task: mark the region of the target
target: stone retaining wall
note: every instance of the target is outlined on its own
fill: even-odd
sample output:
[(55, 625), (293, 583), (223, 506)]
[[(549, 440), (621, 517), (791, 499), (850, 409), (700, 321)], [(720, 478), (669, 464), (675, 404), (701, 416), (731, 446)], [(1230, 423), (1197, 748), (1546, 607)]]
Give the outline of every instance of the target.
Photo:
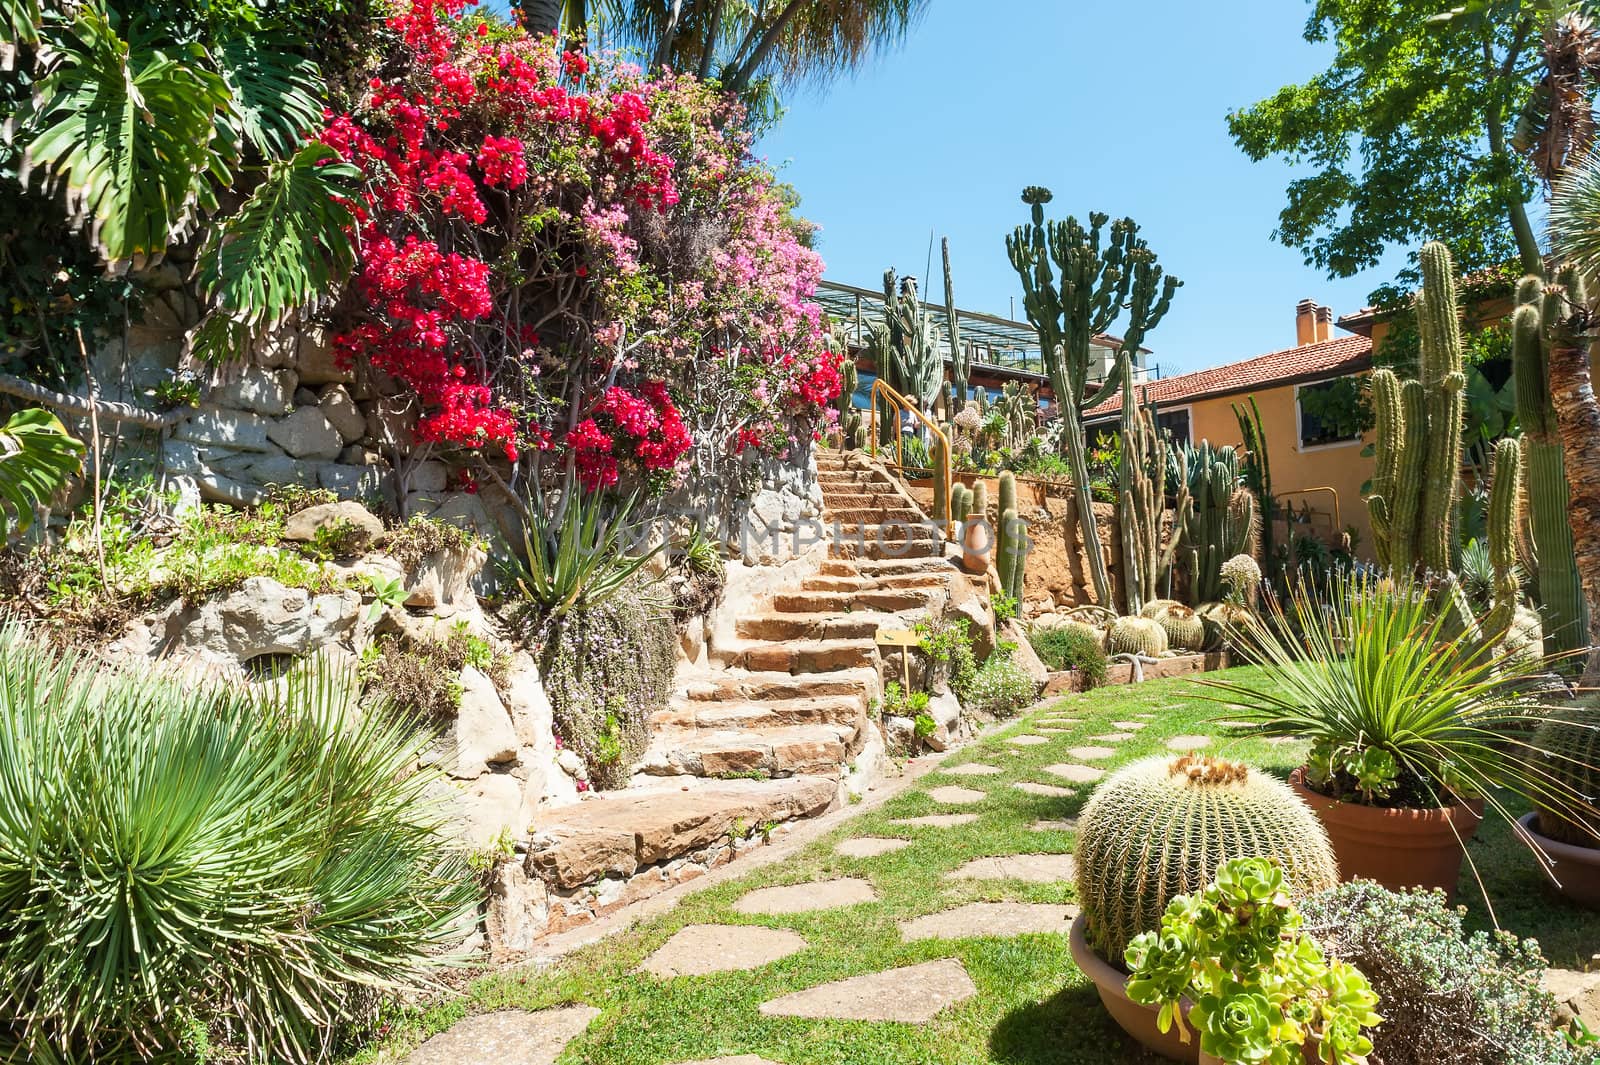
[[(1229, 668), (1233, 663), (1231, 654), (1227, 650), (1160, 658), (1152, 662), (1141, 662), (1141, 680), (1147, 681)], [(1083, 673), (1075, 670), (1049, 672), (1043, 696), (1085, 691)], [(1131, 662), (1113, 662), (1108, 665), (1104, 687), (1134, 683), (1134, 668)]]

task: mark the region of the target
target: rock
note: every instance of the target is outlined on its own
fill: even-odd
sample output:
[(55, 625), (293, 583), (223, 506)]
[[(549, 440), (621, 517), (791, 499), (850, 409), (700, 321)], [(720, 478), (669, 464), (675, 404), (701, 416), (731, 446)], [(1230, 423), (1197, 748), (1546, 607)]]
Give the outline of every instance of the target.
[(557, 765), (568, 775), (576, 779), (587, 779), (587, 770), (580, 756), (570, 749), (562, 749), (556, 757)]
[(179, 426), (175, 434), (176, 439), (202, 444), (220, 444), (240, 451), (273, 452), (278, 449), (269, 436), (274, 424), (260, 415), (237, 411), (219, 410), (203, 410), (191, 416)]
[(529, 652), (520, 649), (512, 652), (506, 674), (505, 699), (517, 738), (521, 744), (553, 753), (553, 710), (542, 683), (537, 663)]
[(985, 792), (953, 785), (930, 788), (927, 793), (930, 798), (939, 803), (953, 805), (966, 805), (978, 802), (987, 797)]
[(443, 463), (436, 460), (424, 460), (411, 466), (407, 472), (410, 491), (439, 493), (444, 491), (448, 482), (449, 471)]
[(1034, 883), (1053, 883), (1073, 880), (1075, 873), (1073, 856), (1069, 854), (1019, 854), (1003, 856), (985, 857), (970, 860), (946, 875), (948, 879), (1004, 880), (1013, 879)]
[(384, 527), (381, 521), (360, 504), (349, 500), (313, 505), (286, 518), (283, 536), (286, 540), (309, 543), (314, 542), (319, 530), (345, 528), (350, 530), (351, 547), (358, 551), (384, 536)]
[(1106, 770), (1074, 763), (1060, 763), (1043, 767), (1044, 771), (1072, 782), (1080, 784), (1097, 782), (1105, 776)]
[(249, 464), (246, 472), (249, 478), (256, 483), (267, 486), (282, 485), (314, 486), (316, 471), (313, 465), (278, 453), (261, 457)]
[(840, 842), (835, 848), (836, 852), (846, 857), (859, 858), (870, 858), (897, 851), (912, 845), (911, 841), (897, 838), (875, 837), (861, 837)]
[(933, 938), (952, 939), (975, 937), (1009, 937), (1027, 934), (1068, 934), (1071, 920), (1077, 915), (1077, 907), (1068, 905), (1033, 904), (1014, 902), (977, 902), (956, 908), (904, 921), (899, 926), (903, 940), (910, 941)]
[(476, 779), (459, 786), (454, 804), (460, 815), (449, 822), (449, 828), (471, 847), (490, 848), (505, 832), (518, 839), (529, 829), (520, 782), (509, 773), (486, 773)]
[(345, 443), (319, 408), (312, 406), (298, 408), (272, 426), (267, 432), (268, 438), (293, 457), (321, 461), (330, 461), (336, 458)]
[(883, 719), (883, 729), (886, 742), (893, 749), (904, 751), (913, 750), (918, 741), (914, 730), (915, 724), (912, 718), (900, 716), (888, 716)]
[(314, 389), (302, 385), (296, 391), (294, 397), (294, 406), (299, 407), (315, 407), (320, 399)]
[(1069, 798), (1076, 794), (1073, 790), (1032, 781), (1022, 781), (1012, 784), (1016, 789), (1035, 796), (1049, 798)]
[(1600, 1031), (1600, 972), (1586, 972), (1556, 968), (1546, 969), (1540, 984), (1556, 999), (1557, 1009), (1556, 1022), (1563, 1028), (1570, 1026), (1574, 1020), (1580, 1020), (1592, 1030)]
[(325, 336), (319, 332), (306, 331), (299, 335), (293, 361), (302, 385), (320, 385), (332, 383), (348, 384), (356, 379), (352, 369), (344, 369), (339, 366), (335, 352)]
[(405, 1065), (553, 1065), (571, 1041), (582, 1033), (601, 1011), (587, 1005), (570, 1005), (535, 1012), (507, 1010), (469, 1016), (457, 1022), (448, 1030), (429, 1039), (405, 1059)]
[(245, 366), (233, 378), (214, 385), (209, 391), (208, 400), (220, 407), (237, 409), (275, 417), (288, 412), (296, 388), (297, 376), (293, 370), (264, 368)]
[(181, 627), (174, 637), (175, 646), (200, 652), (238, 666), (268, 653), (299, 656), (330, 647), (353, 636), (361, 611), (361, 596), (353, 590), (314, 596), (303, 589), (287, 587), (270, 577), (258, 576), (246, 579), (235, 590), (201, 604), (175, 621)]
[(660, 978), (706, 975), (712, 973), (755, 969), (805, 949), (806, 939), (791, 931), (750, 926), (690, 925), (679, 930), (640, 965), (641, 971)]
[(521, 953), (531, 950), (536, 940), (545, 931), (549, 916), (548, 890), (541, 879), (528, 875), (520, 861), (502, 861), (495, 868), (489, 879), (485, 915), (485, 926), (490, 950), (496, 953)]
[(384, 470), (376, 467), (327, 464), (318, 467), (318, 478), (320, 486), (344, 498), (368, 499), (383, 496)]
[(984, 661), (994, 650), (996, 642), (996, 633), (993, 613), (986, 600), (975, 592), (970, 581), (963, 578), (951, 581), (952, 590), (947, 612), (968, 619), (968, 635), (972, 639), (974, 654), (979, 662)]
[(952, 735), (959, 729), (961, 708), (959, 699), (950, 691), (930, 696), (928, 707), (928, 711), (938, 725), (944, 728)]
[(487, 552), (476, 543), (458, 548), (444, 548), (433, 552), (422, 559), (408, 582), (406, 605), (410, 607), (457, 610), (478, 608), (474, 587), (488, 558)]
[(449, 774), (457, 779), (472, 780), (489, 771), (489, 765), (516, 761), (519, 745), (512, 721), (491, 680), (479, 670), (469, 665), (462, 670), (460, 681), (462, 691), (459, 711), (445, 732), (451, 752), (445, 764)]
[(368, 415), (368, 422), (365, 435), (372, 438), (382, 449), (394, 451), (409, 451), (415, 444), (415, 427), (418, 420), (418, 411), (414, 402), (410, 397), (384, 397), (377, 400)]
[(946, 774), (961, 776), (982, 776), (995, 775), (1004, 772), (1001, 768), (983, 763), (974, 762), (948, 768), (942, 767), (938, 771)]
[(367, 418), (342, 384), (332, 384), (322, 391), (318, 408), (345, 443), (352, 443), (367, 435)]
[(789, 1016), (809, 1018), (872, 1021), (893, 1021), (916, 1024), (928, 1022), (947, 1007), (976, 995), (976, 988), (959, 960), (946, 958), (827, 983), (761, 1003), (759, 1010), (764, 1016)]
[(1012, 653), (1012, 659), (1018, 666), (1022, 667), (1035, 682), (1036, 692), (1041, 691), (1049, 680), (1050, 673), (1030, 644), (1025, 631), (1014, 620), (1005, 625), (1001, 637), (1015, 644), (1015, 649)]

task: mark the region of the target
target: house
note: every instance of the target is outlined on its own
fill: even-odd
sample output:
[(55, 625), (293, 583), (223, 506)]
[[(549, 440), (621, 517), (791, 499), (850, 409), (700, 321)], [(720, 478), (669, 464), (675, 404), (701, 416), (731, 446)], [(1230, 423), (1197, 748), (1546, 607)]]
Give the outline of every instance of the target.
[[(1372, 365), (1373, 337), (1359, 333), (1335, 337), (1332, 310), (1307, 299), (1296, 305), (1296, 345), (1239, 362), (1149, 382), (1139, 390), (1157, 409), (1159, 422), (1181, 443), (1240, 444), (1241, 435), (1234, 406), (1255, 398), (1266, 440), (1274, 493), (1282, 503), (1308, 513), (1309, 529), (1330, 545), (1349, 529), (1359, 558), (1373, 558), (1371, 529), (1361, 491), (1373, 472), (1373, 458), (1362, 453), (1372, 434), (1341, 435), (1322, 424), (1308, 398), (1336, 387), (1339, 380), (1368, 373)], [(1120, 394), (1085, 413), (1085, 423), (1092, 435), (1096, 429), (1115, 431), (1121, 412)]]

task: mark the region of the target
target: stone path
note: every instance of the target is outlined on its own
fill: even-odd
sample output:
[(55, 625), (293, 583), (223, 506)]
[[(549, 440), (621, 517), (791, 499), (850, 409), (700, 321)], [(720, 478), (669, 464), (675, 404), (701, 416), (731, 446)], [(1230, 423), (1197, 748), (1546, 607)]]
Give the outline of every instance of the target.
[(1071, 880), (1075, 874), (1074, 858), (1069, 854), (1019, 854), (1013, 855), (984, 857), (971, 860), (947, 874), (947, 879), (971, 879), (994, 880), (1014, 879), (1037, 883)]
[(1007, 739), (1006, 742), (1015, 746), (1035, 746), (1045, 744), (1051, 742), (1048, 737), (1029, 734), (1024, 734)]
[(701, 1059), (694, 1061), (679, 1063), (679, 1065), (776, 1065), (778, 1064), (754, 1055), (740, 1055), (729, 1057), (721, 1057), (713, 1059)]
[(427, 1040), (406, 1059), (406, 1065), (467, 1065), (480, 1062), (493, 1062), (497, 1065), (553, 1065), (568, 1043), (580, 1035), (601, 1011), (590, 1006), (568, 1006), (536, 1012), (507, 1010), (468, 1016), (448, 1030)]
[(1122, 730), (1133, 731), (1141, 730), (1147, 727), (1149, 723), (1145, 721), (1114, 721), (1110, 723), (1114, 728)]
[(1069, 748), (1068, 753), (1074, 758), (1087, 761), (1108, 759), (1115, 756), (1117, 752), (1115, 748), (1100, 746), (1080, 746)]
[(1116, 732), (1107, 734), (1089, 737), (1091, 740), (1104, 743), (1120, 743), (1135, 739), (1136, 735), (1130, 732)]
[(1044, 797), (1071, 797), (1077, 793), (1073, 790), (1056, 786), (1029, 781), (1021, 781), (1012, 785), (1017, 789), (1033, 795)]
[(950, 828), (959, 827), (979, 820), (979, 815), (974, 813), (935, 815), (892, 820), (888, 823), (899, 826), (943, 828)]
[(836, 852), (846, 857), (861, 858), (869, 858), (891, 853), (912, 845), (911, 841), (895, 838), (871, 837), (862, 837), (844, 841), (836, 846)]
[(869, 1021), (893, 1021), (916, 1024), (926, 1023), (944, 1009), (976, 994), (976, 989), (960, 960), (943, 959), (840, 980), (772, 999), (758, 1007), (762, 1015)]
[(1204, 735), (1177, 735), (1167, 740), (1167, 747), (1175, 751), (1188, 752), (1202, 749), (1211, 745), (1214, 741), (1212, 737)]
[(801, 913), (878, 901), (869, 881), (857, 878), (842, 878), (833, 880), (805, 883), (758, 889), (745, 895), (734, 904), (735, 911), (744, 914), (777, 915)]
[(963, 805), (979, 802), (986, 797), (986, 793), (981, 791), (957, 786), (943, 786), (929, 789), (927, 793), (929, 797), (942, 804)]
[(1077, 906), (1004, 902), (979, 902), (901, 922), (899, 926), (903, 939), (907, 941), (980, 937), (1004, 937), (1042, 933), (1068, 934), (1068, 923), (1078, 913)]
[(710, 973), (754, 969), (806, 949), (806, 940), (794, 932), (754, 926), (689, 925), (677, 932), (640, 966), (641, 971), (662, 978), (704, 975)]
[(1043, 767), (1044, 771), (1075, 783), (1090, 783), (1098, 781), (1106, 775), (1106, 771), (1099, 768), (1073, 763), (1059, 763)]
[(983, 763), (969, 763), (949, 768), (942, 768), (937, 771), (950, 775), (961, 776), (983, 776), (999, 774), (1005, 771), (1001, 768)]

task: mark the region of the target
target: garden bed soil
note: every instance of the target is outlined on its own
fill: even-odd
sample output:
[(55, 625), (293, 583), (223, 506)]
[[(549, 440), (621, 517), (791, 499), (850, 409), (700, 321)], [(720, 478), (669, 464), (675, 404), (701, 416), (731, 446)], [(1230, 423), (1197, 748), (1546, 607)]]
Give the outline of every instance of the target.
[[(1142, 664), (1142, 680), (1150, 680), (1180, 676), (1229, 668), (1233, 664), (1227, 651), (1219, 651), (1176, 656)], [(1077, 670), (1051, 671), (1046, 682), (1044, 697), (1060, 694), (1085, 691), (1083, 674)], [(1103, 687), (1133, 683), (1133, 665), (1127, 662), (1114, 662), (1107, 665), (1107, 678)]]

